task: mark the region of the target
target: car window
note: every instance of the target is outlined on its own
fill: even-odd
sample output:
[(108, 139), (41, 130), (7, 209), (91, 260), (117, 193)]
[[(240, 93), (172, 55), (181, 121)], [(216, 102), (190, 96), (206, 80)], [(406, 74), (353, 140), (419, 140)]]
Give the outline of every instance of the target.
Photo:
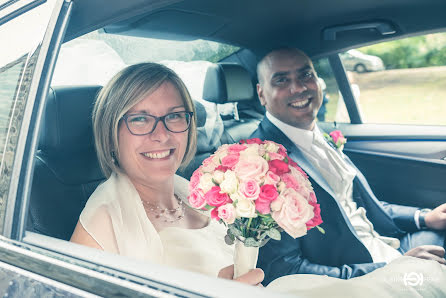
[[(446, 125), (446, 82), (446, 33), (436, 33), (387, 42), (348, 51), (339, 55), (347, 72), (355, 98), (359, 106), (363, 123), (399, 124), (436, 125)], [(346, 118), (335, 119), (340, 122), (346, 122)]]
[(116, 73), (128, 65), (147, 61), (162, 63), (176, 71), (186, 84), (190, 93), (194, 99), (200, 99), (202, 95), (202, 89), (207, 68), (210, 63), (219, 61), (240, 49), (238, 47), (210, 41), (202, 40), (181, 41), (127, 36), (105, 33), (101, 31), (94, 31), (62, 45), (52, 82), (52, 86), (67, 85), (103, 85)]
[(328, 58), (321, 58), (313, 61), (314, 66), (319, 78), (319, 79), (323, 93), (323, 99), (321, 107), (317, 115), (318, 121), (322, 121), (331, 122), (335, 121), (340, 122), (350, 122), (350, 120), (338, 86), (331, 67), (329, 63)]
[(43, 4), (35, 9), (5, 23), (0, 28), (0, 43), (3, 45), (7, 43), (8, 47), (2, 47), (2, 53), (0, 56), (0, 98), (0, 233), (3, 232), (4, 219), (6, 203), (13, 166), (14, 156), (17, 146), (19, 138), (19, 134), (26, 103), (30, 89), (33, 74), (40, 48), (40, 43), (43, 38), (54, 3), (54, 1), (50, 1), (48, 4)]

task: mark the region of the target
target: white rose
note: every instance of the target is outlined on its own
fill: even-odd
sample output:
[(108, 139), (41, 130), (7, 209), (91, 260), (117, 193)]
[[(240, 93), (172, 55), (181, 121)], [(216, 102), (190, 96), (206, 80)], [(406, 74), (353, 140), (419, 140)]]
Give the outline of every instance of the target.
[(247, 200), (247, 199), (244, 195), (239, 192), (235, 192), (231, 194), (230, 193), (230, 197), (233, 202), (236, 202), (240, 200)]
[(234, 172), (229, 170), (224, 173), (224, 180), (221, 182), (219, 186), (220, 186), (222, 192), (230, 194), (235, 193), (238, 189), (238, 183), (237, 178)]
[(208, 192), (214, 185), (215, 187), (215, 185), (212, 180), (213, 178), (212, 174), (208, 173), (204, 173), (200, 178), (200, 181), (198, 187), (202, 189), (204, 194), (205, 193)]
[(277, 188), (280, 194), (282, 192), (286, 189), (286, 184), (282, 181), (280, 181), (277, 186)]
[(215, 171), (213, 175), (213, 177), (214, 181), (218, 184), (221, 184), (224, 179), (224, 172), (220, 171)]
[(268, 143), (264, 144), (264, 147), (267, 152), (272, 152), (277, 153), (279, 149), (279, 146), (277, 144), (270, 142), (266, 142)]
[(213, 159), (214, 163), (218, 164), (219, 165), (221, 164), (221, 160), (227, 155), (228, 155), (228, 152), (227, 147), (230, 145), (226, 144), (225, 144), (220, 147), (219, 148), (213, 155)]
[(239, 199), (236, 205), (236, 212), (238, 217), (244, 217), (248, 218), (253, 217), (257, 217), (257, 216), (255, 208), (255, 204), (253, 201), (245, 199)]
[(254, 156), (259, 156), (259, 145), (257, 144), (250, 144), (248, 148), (240, 152), (240, 159), (244, 159), (245, 157)]

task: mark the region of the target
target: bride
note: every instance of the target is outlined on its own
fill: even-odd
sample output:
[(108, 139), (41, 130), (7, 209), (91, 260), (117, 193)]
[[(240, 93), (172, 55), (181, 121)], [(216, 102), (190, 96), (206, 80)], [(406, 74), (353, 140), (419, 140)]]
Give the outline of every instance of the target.
[[(187, 205), (188, 181), (174, 174), (179, 168), (186, 165), (194, 157), (197, 132), (192, 101), (184, 83), (171, 69), (156, 63), (143, 63), (124, 68), (101, 91), (94, 106), (93, 125), (96, 148), (101, 168), (108, 179), (98, 187), (89, 199), (80, 217), (72, 236), (71, 241), (110, 252), (151, 262), (155, 262), (224, 278), (233, 279), (233, 248), (224, 243), (225, 227)], [(331, 296), (361, 292), (361, 296), (379, 293), (395, 296), (406, 296), (420, 291), (413, 284), (413, 279), (418, 277), (418, 287), (420, 278), (435, 273), (440, 280), (446, 276), (445, 266), (433, 262), (404, 257), (365, 276), (346, 281), (317, 275), (293, 275), (280, 278), (272, 282), (268, 287), (278, 291), (316, 297), (323, 294)], [(255, 269), (235, 280), (256, 286), (262, 282), (264, 275), (262, 269)], [(401, 282), (411, 282), (407, 291), (397, 294), (392, 286), (392, 278), (396, 281), (393, 286), (398, 286), (399, 273), (414, 273)], [(431, 278), (424, 278), (421, 284), (433, 285), (432, 289), (446, 295), (445, 286)]]

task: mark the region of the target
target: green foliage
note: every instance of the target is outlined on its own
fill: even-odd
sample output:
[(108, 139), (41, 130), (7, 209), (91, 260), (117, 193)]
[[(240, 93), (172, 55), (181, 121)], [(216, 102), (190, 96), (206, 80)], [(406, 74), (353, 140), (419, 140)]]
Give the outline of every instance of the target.
[(415, 68), (433, 66), (441, 66), (446, 65), (446, 33), (439, 33), (437, 34), (431, 34), (398, 40), (365, 47), (359, 49), (362, 53), (378, 56), (382, 59), (387, 69), (410, 68)]

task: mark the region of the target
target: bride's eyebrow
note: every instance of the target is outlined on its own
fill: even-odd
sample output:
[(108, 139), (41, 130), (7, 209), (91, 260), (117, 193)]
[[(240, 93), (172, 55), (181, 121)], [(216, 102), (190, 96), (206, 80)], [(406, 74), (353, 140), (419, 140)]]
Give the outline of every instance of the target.
[[(143, 110), (145, 109), (139, 110), (134, 110), (130, 109), (128, 112), (128, 113), (135, 114), (146, 114), (151, 115), (152, 113), (148, 110)], [(184, 105), (180, 105), (178, 106), (170, 107), (167, 113), (173, 112), (174, 111), (178, 109), (185, 109), (185, 107)]]

